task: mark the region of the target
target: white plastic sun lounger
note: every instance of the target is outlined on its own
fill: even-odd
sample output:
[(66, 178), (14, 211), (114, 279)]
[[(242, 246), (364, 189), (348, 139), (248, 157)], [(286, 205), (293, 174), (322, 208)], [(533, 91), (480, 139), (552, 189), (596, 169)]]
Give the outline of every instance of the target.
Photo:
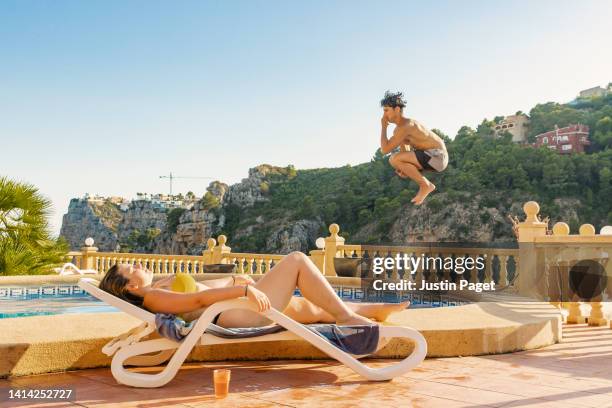
[[(245, 342), (304, 339), (331, 357), (339, 361), (369, 380), (378, 381), (387, 380), (404, 374), (420, 364), (427, 355), (427, 344), (423, 336), (417, 331), (411, 328), (398, 326), (380, 326), (379, 335), (381, 339), (378, 349), (382, 348), (390, 338), (399, 337), (412, 340), (415, 344), (413, 352), (401, 361), (392, 365), (376, 369), (370, 368), (351, 355), (341, 350), (307, 328), (273, 308), (263, 313), (258, 312), (255, 305), (245, 298), (235, 299), (218, 302), (208, 307), (195, 323), (189, 334), (180, 342), (164, 338), (141, 341), (142, 338), (156, 331), (155, 314), (133, 305), (102, 290), (97, 287), (98, 281), (90, 278), (81, 278), (78, 283), (80, 287), (95, 297), (143, 321), (141, 325), (114, 339), (104, 346), (102, 351), (109, 356), (114, 354), (111, 364), (111, 372), (118, 382), (129, 386), (150, 388), (163, 386), (173, 379), (188, 355), (198, 342), (205, 345)], [(257, 312), (287, 329), (287, 331), (246, 338), (230, 339), (218, 337), (204, 332), (217, 314), (230, 309), (245, 309)], [(125, 369), (124, 365), (141, 366), (156, 366), (170, 359), (163, 371), (153, 374), (147, 374), (132, 372)]]
[(98, 270), (88, 269), (80, 269), (75, 265), (74, 264), (69, 262), (70, 263), (66, 263), (61, 267), (63, 268), (54, 268), (56, 273), (58, 273), (58, 275), (71, 275), (76, 274), (80, 275), (91, 274), (98, 274)]

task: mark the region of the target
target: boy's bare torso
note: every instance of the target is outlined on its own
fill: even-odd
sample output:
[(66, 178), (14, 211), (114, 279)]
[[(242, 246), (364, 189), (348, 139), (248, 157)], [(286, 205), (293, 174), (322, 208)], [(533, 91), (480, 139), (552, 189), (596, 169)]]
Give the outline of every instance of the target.
[(394, 134), (398, 133), (403, 134), (403, 144), (409, 145), (414, 149), (422, 150), (433, 149), (440, 149), (447, 150), (444, 141), (435, 133), (427, 128), (417, 121), (412, 119), (407, 119), (402, 125), (398, 125), (394, 130)]

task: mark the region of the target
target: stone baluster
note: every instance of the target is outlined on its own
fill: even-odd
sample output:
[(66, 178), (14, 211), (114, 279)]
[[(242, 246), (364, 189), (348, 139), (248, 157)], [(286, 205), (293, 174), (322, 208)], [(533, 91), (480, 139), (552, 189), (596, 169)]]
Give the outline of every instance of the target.
[(256, 274), (263, 274), (263, 270), (264, 260), (263, 258), (259, 258), (256, 262), (256, 270), (253, 272)]
[(509, 284), (508, 277), (508, 265), (509, 257), (504, 255), (500, 255), (498, 256), (500, 268), (499, 275), (499, 284), (501, 287), (505, 287)]
[[(424, 271), (423, 264), (424, 263), (420, 262), (418, 264), (416, 273), (414, 275), (414, 279), (417, 288), (420, 288), (422, 283), (424, 280)], [(420, 256), (421, 255), (416, 252), (412, 255), (416, 257)]]
[(433, 262), (431, 262), (431, 266), (432, 266), (431, 270), (430, 281), (433, 282), (438, 282), (440, 281), (439, 272), (441, 272), (443, 268), (443, 263), (441, 266), (439, 263), (441, 259), (440, 257), (440, 253), (436, 252), (432, 252), (431, 255)]
[[(469, 282), (472, 283), (478, 283), (479, 281), (479, 271), (476, 265), (469, 271), (470, 275)], [(476, 257), (481, 257), (481, 254), (477, 254)], [(464, 254), (465, 257), (470, 256)], [(485, 261), (485, 269), (486, 267), (486, 259)]]
[(582, 314), (580, 307), (580, 302), (577, 296), (573, 295), (572, 301), (569, 304), (568, 311), (569, 313), (566, 320), (567, 324), (580, 324), (585, 323), (586, 319)]
[[(444, 267), (444, 261), (443, 263), (443, 275), (442, 280), (445, 280), (450, 282), (451, 276), (451, 269), (446, 267)], [(454, 254), (451, 253), (447, 254), (443, 254), (443, 261), (445, 257), (448, 257), (453, 258), (454, 256)]]
[(268, 259), (267, 261), (266, 259), (266, 274), (272, 267), (273, 260), (272, 259)]
[[(394, 264), (393, 268), (391, 272), (391, 281), (399, 281), (400, 277), (396, 261)], [(395, 257), (398, 253), (399, 252), (390, 251), (388, 255), (393, 258), (395, 259)]]
[(330, 235), (325, 240), (325, 275), (330, 276), (337, 276), (335, 269), (334, 263), (334, 259), (338, 254), (338, 248), (340, 245), (344, 245), (345, 241), (343, 237), (339, 236), (340, 227), (336, 223), (329, 225), (329, 229)]
[(485, 253), (485, 268), (483, 280), (484, 283), (489, 283), (493, 281), (493, 259), (494, 255), (492, 251)]
[(591, 310), (587, 321), (589, 326), (608, 326), (610, 322), (609, 319), (606, 319), (603, 313), (602, 303), (601, 300), (596, 300), (598, 301), (590, 302)]

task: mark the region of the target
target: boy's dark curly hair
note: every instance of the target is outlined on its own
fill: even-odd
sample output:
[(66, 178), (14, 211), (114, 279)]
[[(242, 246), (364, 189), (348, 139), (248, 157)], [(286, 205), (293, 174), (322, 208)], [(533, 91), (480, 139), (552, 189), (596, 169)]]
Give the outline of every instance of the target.
[(399, 107), (402, 109), (406, 106), (406, 102), (403, 97), (403, 93), (401, 92), (394, 93), (389, 91), (386, 91), (384, 96), (382, 100), (380, 101), (381, 107), (387, 106), (392, 108)]

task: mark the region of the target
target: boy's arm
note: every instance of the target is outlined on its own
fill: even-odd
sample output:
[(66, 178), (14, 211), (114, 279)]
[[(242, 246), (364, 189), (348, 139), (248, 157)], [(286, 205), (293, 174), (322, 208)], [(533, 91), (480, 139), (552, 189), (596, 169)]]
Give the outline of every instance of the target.
[(383, 118), (382, 122), (381, 135), (381, 153), (384, 155), (390, 152), (394, 149), (402, 144), (403, 139), (403, 135), (401, 131), (398, 131), (398, 128), (395, 129), (393, 135), (390, 140), (387, 137), (387, 128), (388, 122)]

